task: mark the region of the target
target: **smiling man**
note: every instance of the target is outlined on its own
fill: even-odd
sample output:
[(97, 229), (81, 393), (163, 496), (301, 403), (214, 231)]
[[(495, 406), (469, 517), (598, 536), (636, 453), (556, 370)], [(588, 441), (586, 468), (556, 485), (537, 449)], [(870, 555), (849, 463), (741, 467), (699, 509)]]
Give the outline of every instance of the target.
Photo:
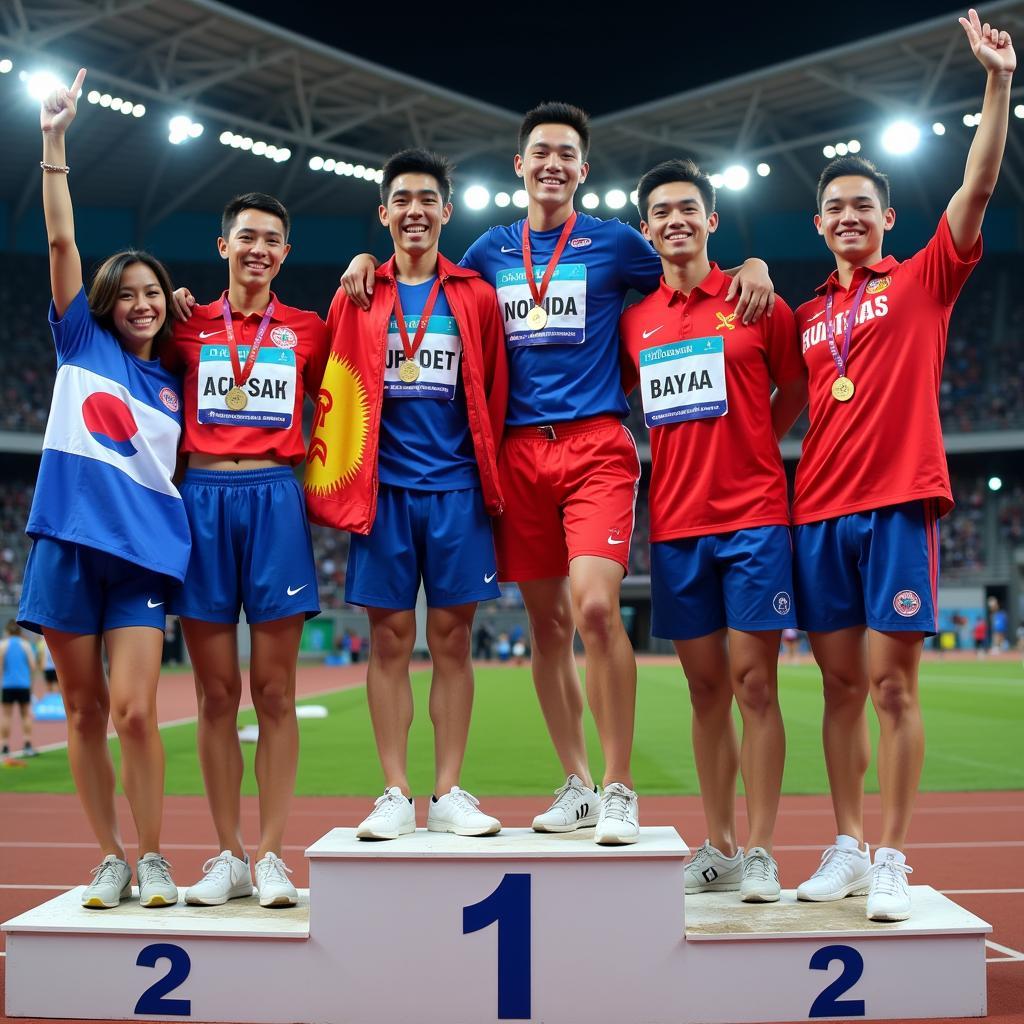
[[(350, 367), (362, 385), (367, 416), (365, 443), (358, 469), (324, 501), (307, 485), (311, 515), (324, 524), (352, 531), (345, 592), (347, 602), (367, 607), (371, 634), (367, 696), (386, 788), (357, 830), (358, 838), (384, 840), (415, 831), (416, 817), (407, 772), (407, 743), (414, 712), (408, 667), (416, 638), (415, 606), (421, 579), (428, 603), (426, 634), (433, 667), (429, 709), (435, 736), (435, 790), (426, 815), (428, 830), (471, 836), (497, 833), (501, 822), (479, 810), (477, 799), (459, 787), (473, 701), (471, 630), (477, 602), (499, 596), (490, 516), (503, 511), (496, 462), (507, 400), (507, 365), (495, 293), (475, 271), (456, 266), (439, 253), (439, 237), (451, 214), (451, 169), (445, 158), (419, 148), (392, 155), (383, 170), (378, 218), (391, 235), (395, 255), (376, 270), (373, 302), (366, 314), (339, 289), (328, 317), (332, 367)], [(343, 399), (331, 390), (334, 369), (326, 375), (310, 454), (338, 444)]]

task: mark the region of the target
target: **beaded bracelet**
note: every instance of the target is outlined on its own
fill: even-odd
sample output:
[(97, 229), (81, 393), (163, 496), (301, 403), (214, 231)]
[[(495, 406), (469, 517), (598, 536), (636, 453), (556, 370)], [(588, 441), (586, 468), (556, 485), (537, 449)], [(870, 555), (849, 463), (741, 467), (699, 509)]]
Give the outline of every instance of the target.
[(70, 170), (69, 166), (52, 164), (41, 161), (40, 164), (41, 169), (46, 172), (68, 174)]

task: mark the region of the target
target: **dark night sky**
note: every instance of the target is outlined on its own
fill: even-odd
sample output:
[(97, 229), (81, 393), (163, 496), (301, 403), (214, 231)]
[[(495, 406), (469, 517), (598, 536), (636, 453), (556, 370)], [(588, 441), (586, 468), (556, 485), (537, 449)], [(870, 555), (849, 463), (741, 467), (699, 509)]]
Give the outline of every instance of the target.
[[(519, 111), (545, 99), (560, 98), (584, 106), (595, 116), (940, 16), (948, 3), (925, 0), (902, 0), (898, 4), (836, 5), (831, 3), (693, 4), (686, 3), (621, 5), (623, 13), (611, 15), (583, 5), (540, 4), (526, 0), (491, 5), (435, 2), (412, 4), (352, 0), (337, 4), (338, 13), (327, 19), (311, 4), (281, 0), (239, 0), (230, 6), (354, 54), (479, 99)], [(709, 22), (708, 10), (720, 12), (731, 24), (732, 31)], [(959, 31), (957, 12), (949, 15), (951, 30)]]

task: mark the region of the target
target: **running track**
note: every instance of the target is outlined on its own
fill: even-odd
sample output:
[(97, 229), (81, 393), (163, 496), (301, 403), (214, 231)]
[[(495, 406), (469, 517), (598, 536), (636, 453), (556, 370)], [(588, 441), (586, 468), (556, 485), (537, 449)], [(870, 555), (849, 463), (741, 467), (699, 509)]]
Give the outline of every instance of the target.
[[(913, 882), (930, 884), (993, 925), (988, 955), (989, 1022), (1024, 1024), (1024, 792), (961, 793), (928, 793), (920, 797), (907, 851), (915, 872)], [(0, 920), (8, 919), (86, 880), (95, 859), (95, 844), (73, 795), (0, 795)], [(784, 886), (793, 886), (817, 866), (822, 839), (831, 835), (832, 821), (826, 797), (784, 797), (775, 844)], [(199, 876), (202, 862), (216, 850), (203, 797), (170, 797), (166, 803), (163, 847), (181, 884)], [(330, 827), (356, 825), (369, 808), (366, 798), (302, 798), (295, 800), (283, 853), (293, 868), (296, 886), (308, 886), (308, 869), (301, 852)], [(672, 824), (693, 847), (704, 839), (704, 827), (698, 798), (694, 797), (649, 797), (641, 799), (644, 824)], [(303, 668), (300, 674), (300, 697), (361, 683), (364, 677), (359, 665), (345, 668)], [(196, 714), (190, 676), (170, 676), (160, 695), (160, 721), (171, 722)], [(538, 805), (538, 798), (488, 798), (487, 808), (511, 826), (527, 826)], [(245, 834), (251, 838), (257, 834), (257, 799), (245, 798), (243, 806)], [(880, 828), (878, 799), (868, 796), (865, 825), (869, 836)], [(63, 726), (49, 724), (36, 733), (40, 747), (63, 740)], [(120, 801), (126, 841), (132, 848), (133, 838), (127, 805)], [(6, 962), (0, 957), (0, 1007)], [(0, 1014), (0, 1024), (12, 1019)]]

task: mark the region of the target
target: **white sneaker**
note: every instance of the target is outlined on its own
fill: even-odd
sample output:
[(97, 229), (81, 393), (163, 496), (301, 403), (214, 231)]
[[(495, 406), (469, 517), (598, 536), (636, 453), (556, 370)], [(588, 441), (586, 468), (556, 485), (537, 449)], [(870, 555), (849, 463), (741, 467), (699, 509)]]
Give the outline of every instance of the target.
[(767, 850), (761, 847), (752, 847), (742, 855), (742, 880), (740, 885), (741, 901), (749, 903), (767, 903), (779, 901), (781, 893), (777, 862)]
[(282, 906), (295, 906), (298, 901), (298, 892), (287, 876), (292, 873), (283, 860), (273, 853), (269, 852), (255, 865), (256, 883), (261, 907)]
[(439, 798), (432, 798), (429, 805), (427, 821), (427, 830), (437, 832), (446, 832), (464, 836), (480, 836), (497, 834), (501, 828), (501, 822), (496, 818), (488, 815), (479, 810), (479, 800), (471, 794), (457, 786), (453, 786), (450, 791)]
[(621, 783), (611, 783), (604, 789), (601, 798), (598, 820), (595, 833), (595, 842), (600, 845), (622, 845), (636, 843), (639, 837), (638, 810), (638, 801), (637, 794)]
[(867, 894), (870, 883), (871, 860), (869, 847), (862, 852), (855, 838), (845, 835), (839, 835), (835, 844), (824, 851), (819, 866), (811, 877), (797, 888), (797, 900), (821, 902), (834, 901), (850, 896), (859, 896)]
[(170, 875), (170, 865), (159, 853), (151, 852), (145, 854), (137, 863), (137, 874), (139, 885), (139, 898), (141, 906), (148, 908), (175, 905), (178, 900), (178, 890)]
[(356, 831), (356, 838), (363, 839), (389, 840), (397, 838), (401, 835), (413, 833), (416, 828), (414, 802), (404, 795), (399, 787), (395, 786), (385, 790), (384, 794), (376, 799), (373, 811), (361, 822)]
[(877, 848), (875, 855), (875, 861), (871, 868), (870, 888), (867, 901), (866, 913), (869, 920), (883, 922), (903, 921), (909, 919), (911, 911), (911, 897), (907, 876), (913, 869), (906, 864), (902, 854), (890, 848)]
[(728, 858), (706, 840), (686, 865), (684, 873), (685, 893), (690, 894), (712, 891), (737, 891), (740, 887), (743, 870), (743, 849), (739, 848), (734, 856)]
[(83, 908), (108, 909), (117, 907), (120, 901), (131, 897), (131, 870), (127, 863), (112, 854), (108, 854), (92, 872), (94, 879), (82, 894), (81, 901)]
[(191, 905), (210, 906), (223, 905), (230, 899), (252, 896), (253, 889), (248, 856), (243, 860), (233, 856), (229, 850), (224, 850), (217, 856), (206, 861), (203, 866), (204, 877), (186, 891), (185, 898), (187, 904)]
[(534, 831), (548, 833), (561, 833), (574, 831), (581, 828), (592, 827), (597, 824), (600, 800), (600, 792), (597, 788), (589, 789), (576, 774), (570, 774), (565, 782), (555, 793), (555, 799), (549, 809), (533, 818), (532, 827)]

